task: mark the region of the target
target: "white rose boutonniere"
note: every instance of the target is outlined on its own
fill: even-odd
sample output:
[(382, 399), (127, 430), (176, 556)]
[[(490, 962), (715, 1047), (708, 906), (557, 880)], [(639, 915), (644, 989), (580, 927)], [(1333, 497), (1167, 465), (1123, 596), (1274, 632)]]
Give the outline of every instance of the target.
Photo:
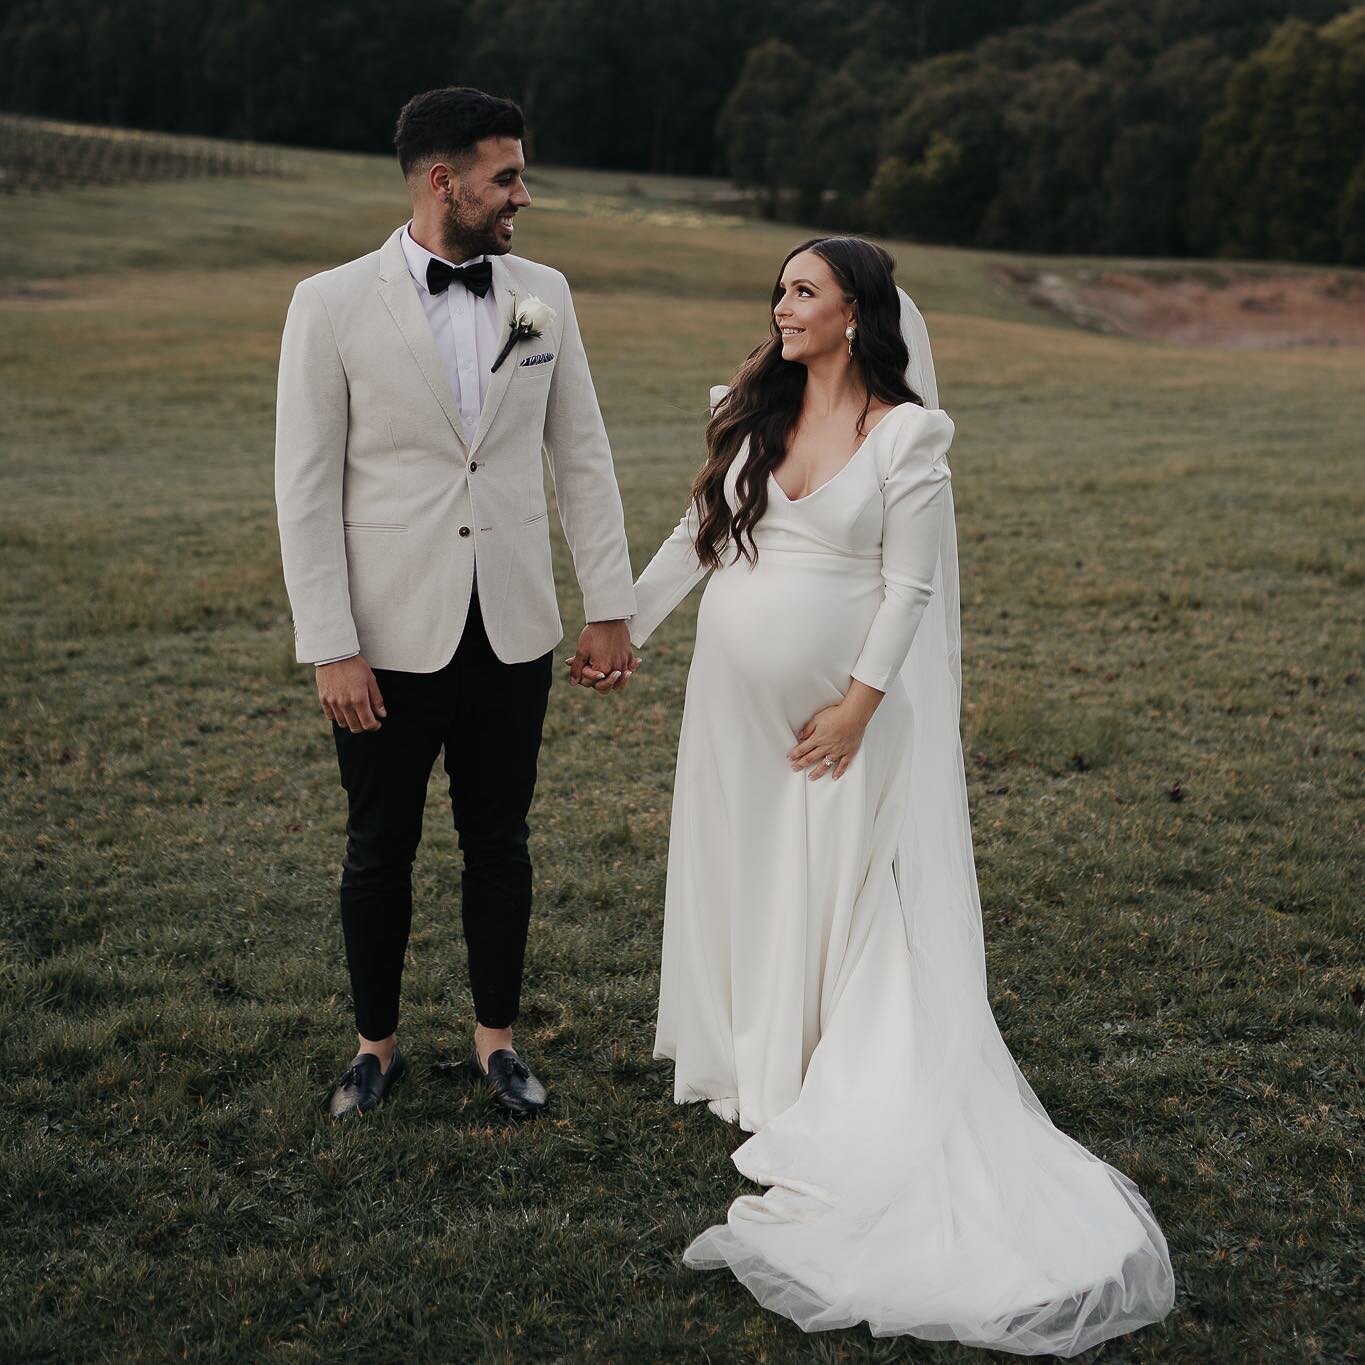
[(545, 327), (554, 321), (557, 315), (555, 311), (533, 294), (521, 300), (515, 300), (508, 338), (489, 372), (496, 372), (516, 344), (521, 341), (540, 337)]

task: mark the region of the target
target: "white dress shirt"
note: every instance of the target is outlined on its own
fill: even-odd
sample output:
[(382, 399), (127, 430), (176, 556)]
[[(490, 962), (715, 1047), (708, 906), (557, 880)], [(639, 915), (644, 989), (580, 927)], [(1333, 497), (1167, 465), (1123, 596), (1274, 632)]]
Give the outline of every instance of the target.
[[(400, 241), (414, 285), (426, 315), (458, 409), (467, 443), (473, 440), (486, 394), (491, 368), (501, 340), (497, 307), (492, 287), (482, 299), (455, 281), (441, 294), (432, 294), (427, 285), (427, 266), (432, 258), (454, 265), (424, 248), (411, 237), (411, 221), (404, 228)], [(356, 656), (348, 655), (316, 662), (318, 666)], [(459, 264), (469, 265), (487, 258), (481, 255)]]
[[(432, 294), (427, 287), (427, 264), (433, 259), (444, 260), (417, 243), (410, 234), (411, 222), (404, 228), (401, 241), (406, 260), (448, 377), (468, 443), (476, 431), (488, 385), (491, 368), (500, 343), (498, 314), (492, 287), (482, 299), (457, 281), (441, 294)], [(469, 265), (486, 258), (482, 255), (458, 264)]]

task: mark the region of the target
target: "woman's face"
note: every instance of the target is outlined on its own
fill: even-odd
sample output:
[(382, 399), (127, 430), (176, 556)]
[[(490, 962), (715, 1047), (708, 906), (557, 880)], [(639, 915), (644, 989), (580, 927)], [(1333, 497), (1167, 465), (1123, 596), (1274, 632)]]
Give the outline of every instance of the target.
[(844, 331), (854, 320), (855, 306), (845, 300), (841, 289), (827, 262), (813, 250), (794, 255), (787, 263), (778, 286), (778, 297), (774, 307), (774, 318), (782, 338), (782, 359), (807, 364), (837, 351), (847, 355), (848, 343)]

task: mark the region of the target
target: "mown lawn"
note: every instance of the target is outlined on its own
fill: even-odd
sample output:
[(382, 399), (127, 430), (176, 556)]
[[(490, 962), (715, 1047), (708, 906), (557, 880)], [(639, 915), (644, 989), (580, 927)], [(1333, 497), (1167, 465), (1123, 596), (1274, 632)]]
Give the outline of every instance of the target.
[[(607, 699), (555, 684), (534, 821), (538, 892), (521, 1041), (559, 1097), (553, 1120), (509, 1128), (439, 1064), (463, 1057), (471, 1025), (450, 821), (433, 782), (400, 1031), (414, 1072), (382, 1112), (336, 1127), (321, 1108), (354, 1039), (334, 896), (345, 815), (329, 733), (293, 648), (278, 565), (271, 483), (274, 366), (284, 309), (297, 278), (373, 248), (405, 215), (398, 173), (382, 158), (298, 155), (290, 179), (96, 189), (0, 202), (0, 491), (3, 808), (0, 812), (0, 1169), (4, 1199), (0, 1357), (17, 1360), (969, 1361), (986, 1353), (846, 1331), (812, 1338), (761, 1311), (730, 1278), (684, 1270), (680, 1250), (745, 1187), (727, 1160), (736, 1136), (702, 1110), (671, 1105), (669, 1068), (650, 1059), (672, 762), (696, 601), (659, 630), (637, 687)], [(984, 254), (894, 245), (903, 281), (925, 308), (957, 437), (953, 455), (963, 570), (965, 741), (995, 1009), (1012, 1051), (1060, 1126), (1139, 1182), (1169, 1238), (1180, 1294), (1167, 1322), (1093, 1353), (1107, 1362), (1342, 1361), (1360, 1359), (1362, 1262), (1361, 592), (1365, 352), (1338, 349), (1229, 353), (1179, 350), (1079, 333), (997, 291)], [(659, 186), (549, 171), (534, 180), (518, 248), (569, 273), (612, 435), (637, 569), (676, 519), (699, 453), (707, 385), (724, 380), (763, 331), (768, 287), (794, 230), (697, 216)], [(557, 549), (568, 629), (581, 621), (566, 552)]]

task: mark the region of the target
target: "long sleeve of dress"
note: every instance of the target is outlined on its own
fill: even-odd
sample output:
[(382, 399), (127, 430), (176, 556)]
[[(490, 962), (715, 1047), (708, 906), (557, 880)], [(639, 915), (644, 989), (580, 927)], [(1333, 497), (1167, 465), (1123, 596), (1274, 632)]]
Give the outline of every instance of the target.
[(637, 648), (643, 645), (653, 631), (704, 576), (707, 571), (698, 558), (694, 546), (699, 520), (695, 503), (689, 503), (688, 508), (669, 537), (665, 540), (634, 585), (637, 609), (629, 622), (630, 639)]
[(932, 591), (950, 471), (945, 458), (955, 430), (952, 420), (942, 409), (922, 409), (911, 413), (902, 432), (897, 433), (883, 487), (884, 511), (882, 547), (883, 598), (851, 676), (883, 693), (900, 671)]
[[(632, 645), (640, 648), (657, 627), (709, 570), (699, 562), (694, 546), (699, 524), (699, 517), (695, 502), (690, 502), (682, 518), (635, 583), (637, 611), (628, 624)], [(725, 385), (714, 385), (709, 390), (710, 411), (714, 414), (717, 405), (729, 388)]]

